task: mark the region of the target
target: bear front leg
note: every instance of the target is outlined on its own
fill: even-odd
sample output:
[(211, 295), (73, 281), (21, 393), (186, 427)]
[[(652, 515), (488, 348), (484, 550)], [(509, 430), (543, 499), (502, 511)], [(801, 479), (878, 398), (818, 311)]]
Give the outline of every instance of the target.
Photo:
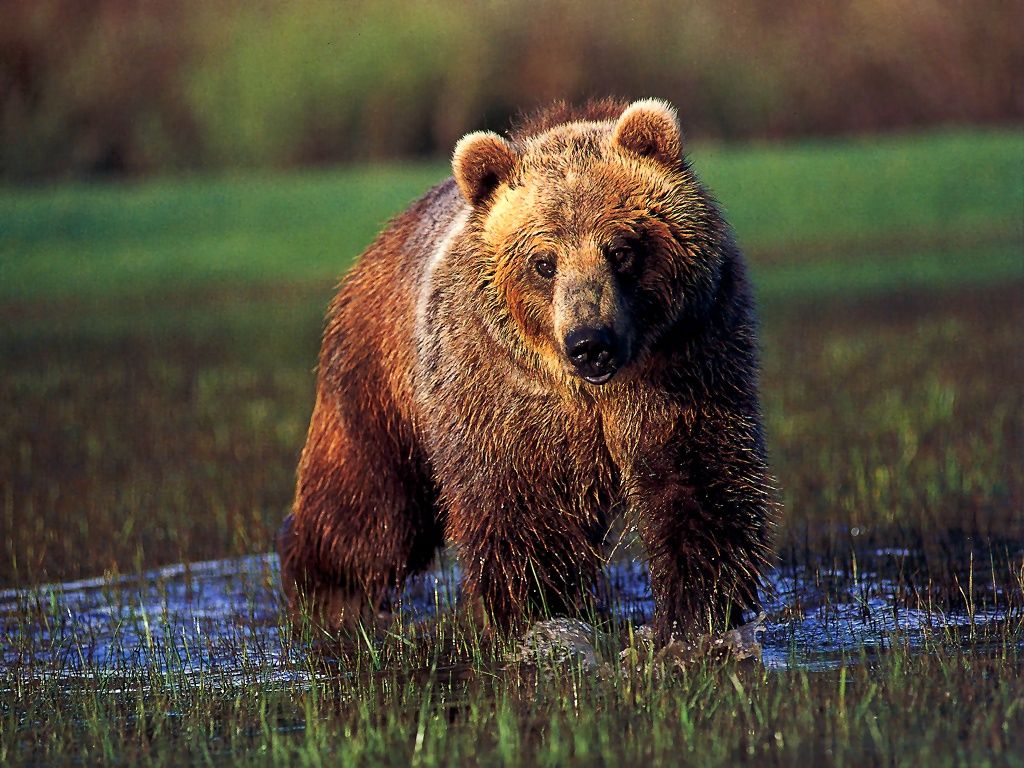
[(463, 592), (471, 600), (479, 599), (494, 627), (501, 632), (515, 632), (531, 621), (552, 616), (578, 616), (587, 614), (594, 583), (601, 564), (602, 516), (582, 515), (580, 511), (566, 508), (562, 499), (497, 500), (492, 492), (472, 500), (464, 496), (449, 508), (449, 533), (458, 548), (463, 569)]
[(386, 419), (368, 409), (344, 411), (339, 398), (319, 395), (299, 468), (293, 513), (285, 520), (278, 537), (282, 584), (292, 619), (308, 616), (314, 623), (330, 631), (361, 621), (375, 622), (391, 595), (400, 590), (407, 575), (426, 569), (443, 540), (443, 524), (436, 507), (436, 491), (415, 450), (404, 445)]
[(771, 559), (768, 539), (775, 507), (772, 482), (768, 471), (757, 415), (718, 413), (704, 415), (700, 423), (671, 441), (661, 455), (649, 459), (633, 479), (632, 502), (639, 515), (640, 530), (649, 560), (651, 587), (655, 602), (654, 630), (662, 644), (675, 636), (695, 635), (740, 624), (743, 610), (758, 607), (758, 590)]

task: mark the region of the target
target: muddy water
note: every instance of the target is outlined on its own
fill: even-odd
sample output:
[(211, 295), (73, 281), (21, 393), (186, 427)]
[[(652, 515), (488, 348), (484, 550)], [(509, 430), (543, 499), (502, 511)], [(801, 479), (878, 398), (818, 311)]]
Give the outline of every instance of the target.
[[(100, 676), (122, 681), (145, 682), (146, 675), (177, 676), (184, 683), (217, 687), (251, 683), (284, 684), (310, 679), (315, 673), (307, 664), (301, 649), (283, 626), (276, 555), (255, 555), (242, 558), (169, 566), (134, 577), (77, 581), (22, 590), (0, 590), (0, 672), (4, 677), (49, 676), (69, 679)], [(950, 613), (906, 608), (892, 597), (899, 592), (892, 584), (869, 573), (852, 580), (841, 573), (830, 574), (828, 591), (821, 587), (822, 574), (804, 579), (800, 571), (772, 574), (773, 595), (764, 595), (768, 631), (762, 636), (763, 662), (770, 670), (797, 667), (824, 669), (897, 644), (924, 652), (930, 642), (1011, 618), (1003, 611)], [(458, 598), (458, 567), (451, 562), (413, 581), (404, 592), (401, 606), (410, 621), (422, 620), (452, 607)], [(608, 566), (607, 585), (614, 611), (639, 623), (649, 617), (653, 607), (644, 566), (629, 562)]]

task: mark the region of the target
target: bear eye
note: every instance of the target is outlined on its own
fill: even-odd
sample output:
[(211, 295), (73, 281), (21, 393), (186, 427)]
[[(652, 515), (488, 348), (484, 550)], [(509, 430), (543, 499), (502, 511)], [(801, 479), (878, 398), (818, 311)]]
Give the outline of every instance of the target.
[(618, 244), (609, 246), (605, 250), (605, 254), (616, 270), (621, 273), (629, 272), (634, 267), (636, 260), (636, 254), (634, 248), (627, 244)]
[(556, 270), (556, 263), (553, 256), (548, 255), (544, 255), (534, 259), (534, 268), (540, 276), (546, 279), (550, 279), (554, 277)]

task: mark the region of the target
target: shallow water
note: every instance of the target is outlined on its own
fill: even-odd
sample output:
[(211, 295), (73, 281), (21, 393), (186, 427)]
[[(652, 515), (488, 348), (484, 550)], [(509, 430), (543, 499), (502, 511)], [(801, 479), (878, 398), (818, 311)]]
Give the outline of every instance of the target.
[[(310, 680), (316, 673), (283, 624), (276, 555), (268, 554), (163, 567), (135, 577), (101, 578), (0, 592), (0, 631), (3, 637), (0, 671), (8, 682), (28, 676), (44, 676), (71, 680), (84, 677), (109, 679), (111, 685), (145, 684), (148, 675), (180, 680), (182, 684), (221, 687), (251, 683), (280, 684)], [(763, 595), (769, 626), (762, 640), (764, 665), (770, 669), (804, 668), (823, 669), (883, 651), (896, 643), (923, 653), (937, 642), (967, 636), (994, 622), (1021, 619), (999, 610), (951, 613), (905, 608), (893, 583), (867, 572), (854, 579), (839, 571), (812, 579), (799, 571), (771, 574), (774, 595)], [(457, 601), (458, 566), (451, 562), (412, 581), (403, 594), (400, 610), (413, 622), (450, 608)], [(606, 573), (613, 611), (640, 623), (649, 618), (653, 605), (643, 564), (623, 562), (610, 565)]]

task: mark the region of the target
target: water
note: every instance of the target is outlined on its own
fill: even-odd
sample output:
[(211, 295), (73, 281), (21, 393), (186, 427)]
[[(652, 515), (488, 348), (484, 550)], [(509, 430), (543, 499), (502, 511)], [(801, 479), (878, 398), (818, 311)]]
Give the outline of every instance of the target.
[[(44, 676), (62, 679), (106, 678), (110, 685), (146, 685), (153, 675), (183, 684), (222, 687), (250, 684), (289, 684), (310, 680), (322, 671), (311, 667), (301, 647), (284, 626), (276, 556), (269, 554), (164, 567), (133, 577), (82, 580), (24, 590), (0, 590), (0, 630), (3, 634), (0, 673), (9, 681), (26, 676)], [(811, 577), (798, 569), (785, 575), (777, 571), (770, 577), (775, 595), (764, 597), (769, 627), (762, 639), (764, 665), (770, 669), (803, 668), (822, 669), (882, 652), (896, 643), (921, 652), (946, 638), (967, 636), (991, 623), (1021, 618), (999, 610), (945, 613), (904, 607), (894, 583), (867, 572), (854, 579), (840, 571)], [(450, 562), (412, 581), (403, 594), (402, 611), (413, 622), (449, 609), (457, 601), (458, 566)], [(643, 564), (624, 562), (610, 565), (606, 575), (617, 613), (639, 622), (649, 618), (653, 605)]]

